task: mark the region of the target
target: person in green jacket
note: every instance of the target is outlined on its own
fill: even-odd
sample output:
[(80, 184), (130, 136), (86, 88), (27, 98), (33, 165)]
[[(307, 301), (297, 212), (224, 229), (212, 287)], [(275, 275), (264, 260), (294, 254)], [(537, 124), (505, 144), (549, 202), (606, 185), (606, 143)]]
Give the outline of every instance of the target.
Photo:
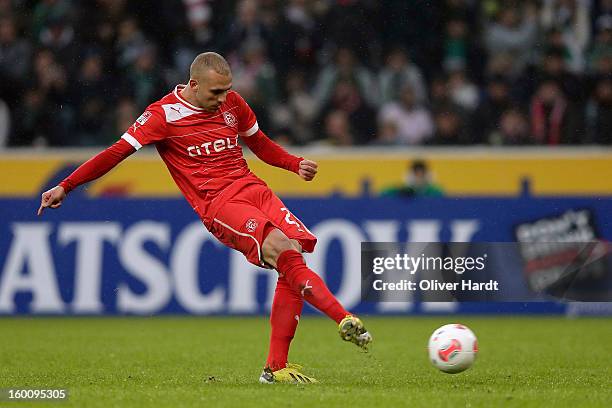
[(406, 177), (406, 184), (399, 186), (394, 186), (387, 188), (382, 191), (381, 196), (386, 197), (439, 197), (444, 195), (443, 189), (432, 181), (432, 177), (425, 160), (415, 159), (409, 167), (409, 170)]

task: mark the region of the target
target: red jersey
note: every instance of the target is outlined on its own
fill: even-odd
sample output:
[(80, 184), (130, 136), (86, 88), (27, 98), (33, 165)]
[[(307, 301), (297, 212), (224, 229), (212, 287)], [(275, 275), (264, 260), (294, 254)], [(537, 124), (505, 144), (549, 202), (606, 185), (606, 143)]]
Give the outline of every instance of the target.
[(195, 106), (183, 99), (179, 93), (185, 85), (177, 85), (174, 90), (155, 103), (151, 104), (122, 137), (137, 150), (145, 145), (154, 144), (180, 190), (197, 213), (204, 219), (212, 202), (220, 193), (239, 180), (259, 180), (251, 173), (243, 156), (242, 149), (238, 142), (238, 136), (248, 137), (257, 133), (259, 129), (255, 114), (241, 96), (233, 91), (229, 91), (226, 100), (217, 111), (211, 113)]

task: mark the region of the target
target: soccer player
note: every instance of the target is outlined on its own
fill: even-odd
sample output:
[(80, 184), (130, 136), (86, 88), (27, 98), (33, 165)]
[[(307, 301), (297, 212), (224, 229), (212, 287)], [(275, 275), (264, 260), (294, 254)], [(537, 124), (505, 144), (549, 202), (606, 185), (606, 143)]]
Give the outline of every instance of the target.
[(289, 348), (297, 327), (304, 299), (339, 324), (340, 337), (366, 350), (372, 338), (359, 318), (347, 312), (333, 295), (319, 276), (307, 267), (301, 253), (314, 251), (316, 238), (270, 189), (266, 184), (249, 170), (238, 141), (239, 137), (260, 159), (269, 164), (295, 173), (305, 181), (311, 181), (317, 173), (317, 164), (313, 161), (291, 155), (271, 140), (260, 130), (253, 111), (238, 93), (232, 90), (232, 75), (228, 62), (218, 53), (207, 52), (198, 55), (191, 64), (188, 85), (179, 85), (160, 100), (151, 104), (117, 142), (83, 164), (57, 186), (43, 193), (38, 215), (46, 208), (58, 208), (71, 190), (103, 175), (144, 145), (154, 144), (175, 182), (206, 228), (222, 243), (243, 253), (249, 262), (261, 267), (276, 269), (279, 275), (271, 311), (271, 334), (268, 358), (260, 378), (261, 383), (288, 382), (317, 382), (312, 378), (300, 373), (301, 366), (287, 363)]

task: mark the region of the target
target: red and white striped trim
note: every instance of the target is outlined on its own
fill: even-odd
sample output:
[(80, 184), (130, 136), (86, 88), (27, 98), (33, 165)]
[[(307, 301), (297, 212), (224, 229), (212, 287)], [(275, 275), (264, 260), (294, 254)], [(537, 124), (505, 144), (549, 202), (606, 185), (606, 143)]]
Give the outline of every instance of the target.
[(120, 137), (125, 140), (137, 150), (141, 149), (142, 148), (142, 144), (135, 138), (133, 136), (126, 132)]
[(257, 121), (256, 121), (252, 127), (246, 131), (244, 132), (239, 132), (239, 135), (244, 137), (248, 137), (251, 136), (256, 133), (259, 129), (259, 127)]

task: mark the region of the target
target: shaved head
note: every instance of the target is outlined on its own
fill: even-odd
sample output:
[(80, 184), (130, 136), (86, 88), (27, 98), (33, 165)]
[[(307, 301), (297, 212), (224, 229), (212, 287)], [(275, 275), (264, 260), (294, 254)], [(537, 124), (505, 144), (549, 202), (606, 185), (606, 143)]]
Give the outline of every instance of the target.
[(227, 61), (220, 55), (214, 52), (199, 53), (190, 66), (190, 77), (187, 86), (181, 91), (181, 95), (190, 103), (207, 111), (214, 112), (224, 103), (232, 86), (232, 75), (230, 67)]
[(202, 78), (202, 74), (206, 73), (207, 71), (212, 70), (218, 74), (225, 76), (231, 75), (231, 70), (227, 61), (220, 54), (213, 52), (205, 52), (196, 56), (190, 67), (190, 79), (198, 79)]

